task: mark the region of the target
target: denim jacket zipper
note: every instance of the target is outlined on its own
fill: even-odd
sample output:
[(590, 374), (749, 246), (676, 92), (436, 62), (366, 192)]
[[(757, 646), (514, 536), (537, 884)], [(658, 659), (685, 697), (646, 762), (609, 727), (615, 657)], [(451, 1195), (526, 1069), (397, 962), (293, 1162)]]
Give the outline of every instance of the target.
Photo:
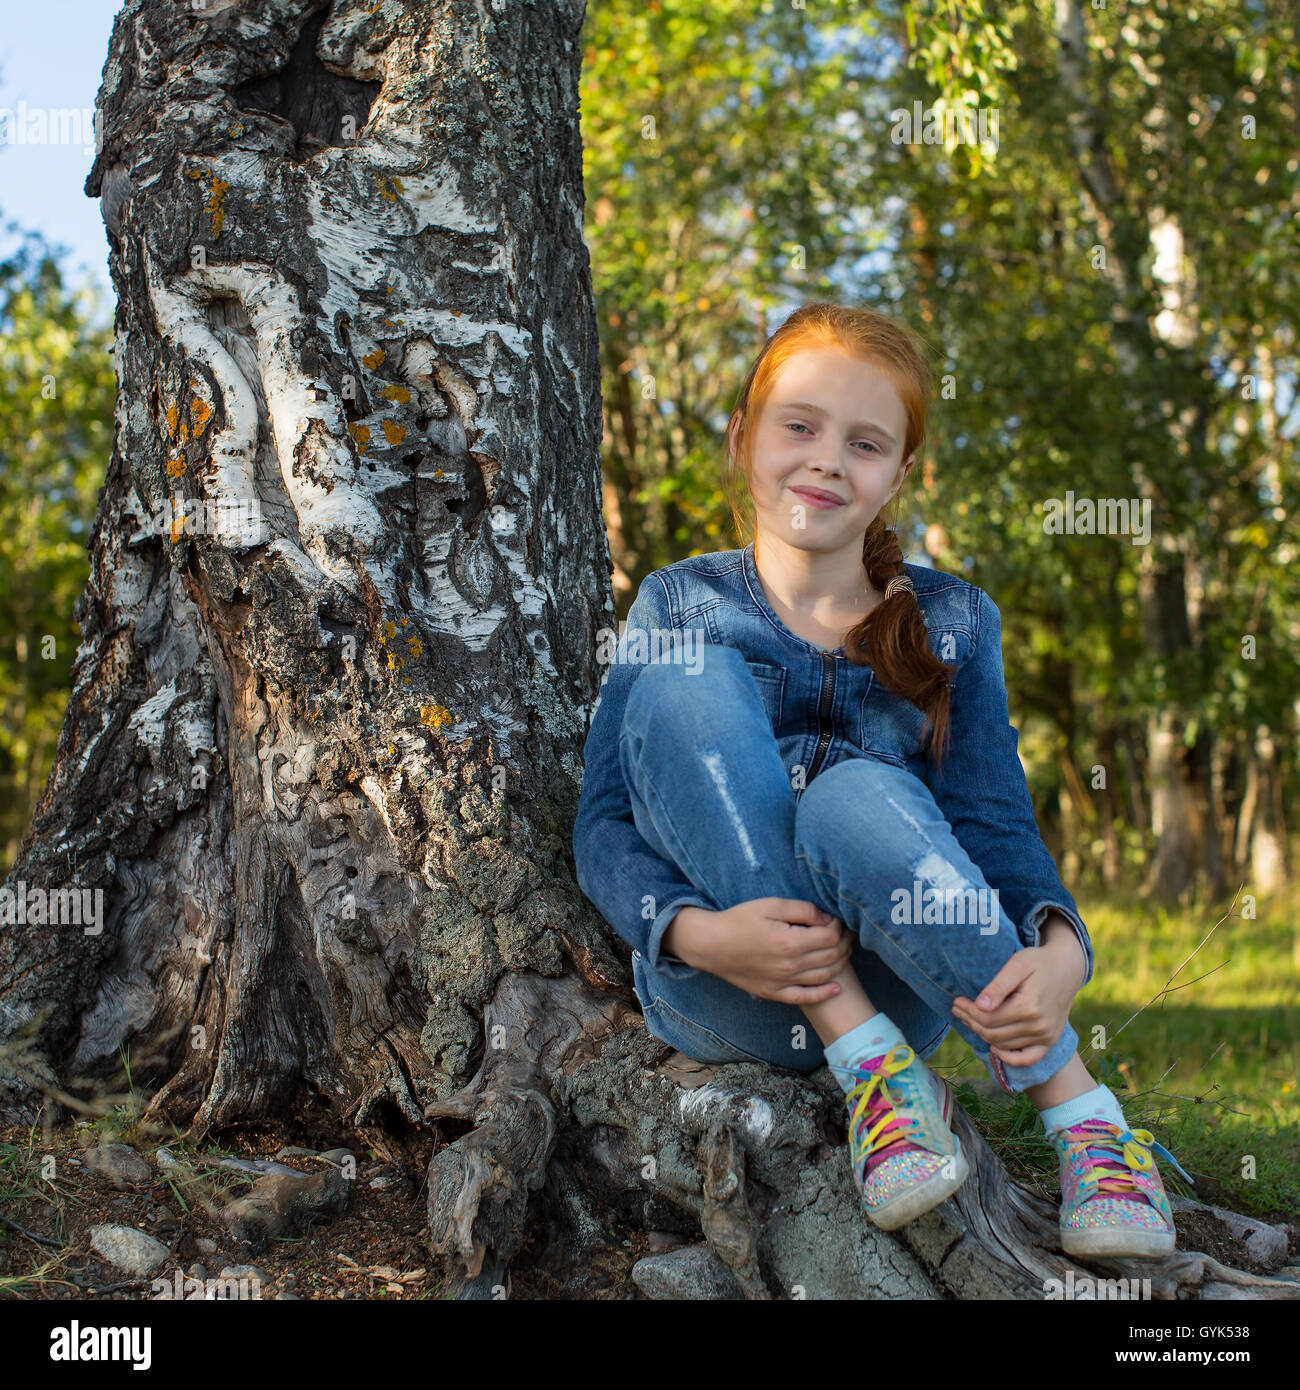
[(822, 651), (823, 673), (818, 712), (819, 728), (819, 738), (806, 781), (810, 783), (816, 775), (825, 757), (832, 735), (832, 726), (830, 720), (830, 713), (833, 705), (835, 674), (835, 658), (828, 652)]

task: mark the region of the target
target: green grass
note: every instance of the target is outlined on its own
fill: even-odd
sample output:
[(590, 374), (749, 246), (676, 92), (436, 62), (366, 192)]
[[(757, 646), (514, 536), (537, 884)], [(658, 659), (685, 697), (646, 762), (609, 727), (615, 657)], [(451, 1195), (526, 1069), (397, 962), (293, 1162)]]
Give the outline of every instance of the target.
[[(1077, 999), (1071, 1016), (1089, 1072), (1116, 1091), (1131, 1126), (1149, 1129), (1197, 1181), (1189, 1189), (1166, 1164), (1160, 1165), (1167, 1189), (1272, 1220), (1300, 1220), (1300, 950), (1300, 923), (1284, 901), (1259, 901), (1254, 920), (1242, 915), (1244, 898), (1227, 917), (1231, 903), (1177, 912), (1134, 906), (1135, 896), (1078, 900), (1097, 955), (1094, 978)], [(1047, 1194), (1056, 1193), (1056, 1164), (1027, 1097), (984, 1097), (961, 1083), (988, 1075), (964, 1041), (952, 1032), (930, 1061), (958, 1087), (958, 1097), (994, 1148), (1022, 1179), (1038, 1180)]]

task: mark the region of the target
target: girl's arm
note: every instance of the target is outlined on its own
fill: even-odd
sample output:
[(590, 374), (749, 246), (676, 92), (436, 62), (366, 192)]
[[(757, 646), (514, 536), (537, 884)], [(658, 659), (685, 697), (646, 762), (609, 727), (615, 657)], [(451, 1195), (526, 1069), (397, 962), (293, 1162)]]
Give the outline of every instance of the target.
[(1040, 943), (1045, 946), (1060, 946), (1062, 952), (1072, 963), (1074, 974), (1070, 977), (1076, 980), (1075, 987), (1076, 993), (1086, 982), (1089, 970), (1088, 958), (1073, 924), (1058, 911), (1053, 909), (1045, 917), (1040, 929)]
[(640, 952), (652, 969), (674, 978), (688, 978), (700, 972), (665, 952), (662, 940), (677, 912), (687, 904), (716, 911), (718, 906), (690, 882), (675, 864), (658, 856), (637, 831), (619, 757), (619, 738), (623, 716), (633, 683), (645, 666), (623, 660), (632, 631), (673, 628), (666, 587), (656, 571), (644, 579), (628, 615), (626, 628), (602, 687), (585, 745), (583, 785), (573, 834), (574, 859), (579, 886), (622, 940)]
[(1094, 962), (1091, 940), (1039, 831), (1018, 750), (1019, 732), (1010, 722), (1002, 658), (1000, 611), (985, 591), (977, 589), (973, 651), (956, 675), (951, 694), (951, 737), (939, 775), (929, 761), (925, 780), (963, 848), (980, 868), (990, 886), (998, 890), (1000, 904), (1028, 938), (1025, 945), (1046, 944), (1045, 924), (1059, 916), (1072, 930), (1083, 956), (1084, 970), (1080, 988), (1092, 977)]

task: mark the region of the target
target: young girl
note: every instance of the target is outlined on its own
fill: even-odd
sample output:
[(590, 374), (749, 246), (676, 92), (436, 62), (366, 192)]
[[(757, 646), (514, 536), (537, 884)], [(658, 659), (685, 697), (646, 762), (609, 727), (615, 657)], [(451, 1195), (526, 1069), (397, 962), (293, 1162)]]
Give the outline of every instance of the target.
[(742, 549), (692, 557), (651, 573), (641, 585), (591, 723), (573, 847), (580, 887), (633, 950), (633, 978), (651, 1033), (701, 1061), (760, 1061), (809, 1073), (825, 1061), (846, 1091), (850, 1160), (870, 1219), (892, 1230), (947, 1199), (969, 1171), (951, 1126), (952, 1092), (924, 1063), (953, 1025), (1005, 1090), (1030, 1094), (1060, 1159), (1062, 1248), (1075, 1255), (1158, 1256), (1174, 1249), (1174, 1224), (1151, 1150), (1178, 1164), (1145, 1130), (1130, 1131), (1114, 1093), (1093, 1081), (1077, 1053), (1069, 1006), (1094, 969), (1090, 938), (1039, 834), (1008, 715), (998, 608), (985, 592), (957, 577), (903, 562), (898, 539), (882, 518), (922, 448), (933, 381), (922, 341), (904, 324), (876, 312), (815, 303), (796, 311), (767, 342), (744, 385), (729, 425), (731, 476), (743, 471), (755, 517), (755, 539)]

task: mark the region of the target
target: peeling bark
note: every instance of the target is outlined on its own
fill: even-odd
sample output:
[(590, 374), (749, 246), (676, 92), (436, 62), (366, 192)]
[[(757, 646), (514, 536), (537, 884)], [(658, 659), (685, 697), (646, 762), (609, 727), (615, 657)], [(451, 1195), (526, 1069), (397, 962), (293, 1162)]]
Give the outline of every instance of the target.
[[(594, 632), (612, 621), (600, 520), (598, 355), (582, 221), (581, 161), (576, 118), (580, 5), (493, 9), (270, 0), (201, 9), (128, 0), (116, 19), (100, 102), (104, 143), (86, 190), (102, 197), (118, 300), (116, 433), (78, 617), (84, 635), (56, 765), (10, 881), (103, 889), (103, 933), (42, 926), (0, 933), (0, 1029), (14, 1114), (34, 1114), (40, 1081), (107, 1078), (127, 1042), (157, 1113), (204, 1128), (320, 1104), (361, 1125), (382, 1105), (418, 1126), (426, 1105), (473, 1074), (483, 1010), (503, 969), (558, 974), (568, 955), (593, 979), (626, 982), (628, 971), (578, 893), (567, 861), (587, 712), (599, 683)], [(169, 503), (183, 520), (187, 501), (237, 525), (210, 535), (153, 527)]]

